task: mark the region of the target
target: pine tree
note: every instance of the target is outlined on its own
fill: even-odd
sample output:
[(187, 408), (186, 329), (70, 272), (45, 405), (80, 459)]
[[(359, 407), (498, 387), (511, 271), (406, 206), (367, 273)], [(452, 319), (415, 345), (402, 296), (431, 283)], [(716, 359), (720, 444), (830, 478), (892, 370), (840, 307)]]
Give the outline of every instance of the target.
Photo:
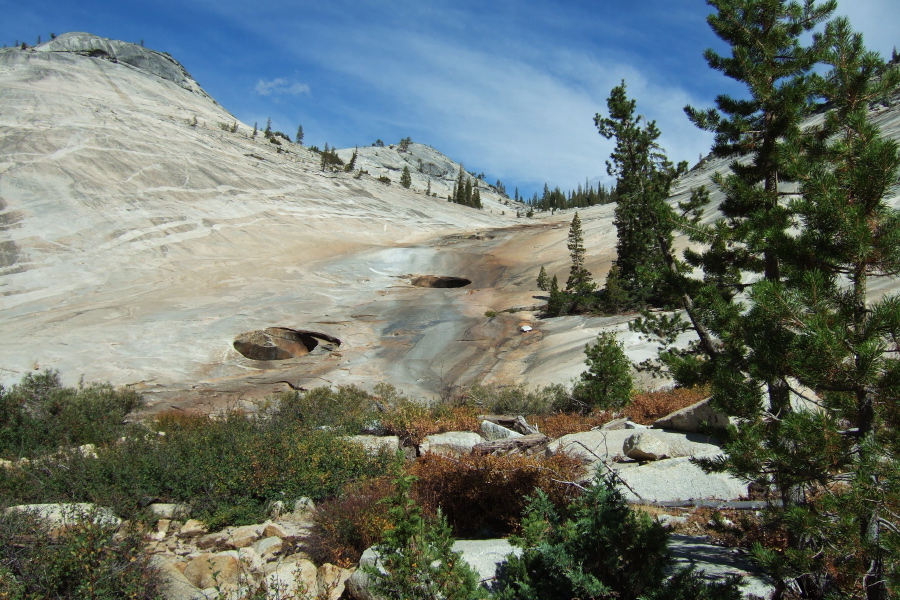
[(303, 145), (304, 133), (302, 125), (298, 125), (297, 133), (296, 134), (295, 138), (295, 142), (300, 145)]
[(430, 176), (427, 181), (426, 194), (426, 196), (431, 196), (432, 191), (431, 190), (431, 181)]
[(468, 206), (473, 206), (473, 189), (471, 180), (467, 178), (465, 186), (464, 196), (463, 203)]
[[(783, 351), (793, 377), (820, 395), (816, 410), (795, 410), (781, 417), (779, 425), (784, 444), (755, 451), (757, 463), (789, 483), (795, 494), (785, 512), (792, 553), (782, 556), (763, 552), (761, 558), (784, 579), (793, 577), (806, 595), (862, 595), (871, 600), (885, 600), (900, 587), (900, 515), (888, 507), (900, 503), (900, 443), (895, 403), (900, 394), (900, 367), (892, 356), (900, 348), (893, 332), (900, 332), (900, 297), (894, 295), (874, 302), (868, 297), (869, 279), (896, 276), (900, 271), (900, 213), (885, 202), (900, 181), (900, 146), (881, 137), (877, 127), (867, 120), (868, 104), (900, 88), (900, 71), (887, 68), (879, 56), (868, 50), (842, 17), (829, 24), (820, 40), (825, 44), (821, 61), (832, 69), (825, 77), (814, 76), (812, 90), (830, 108), (822, 125), (808, 131), (789, 150), (793, 177), (800, 182), (799, 192), (789, 205), (800, 226), (795, 251), (782, 257), (783, 280), (761, 282), (753, 287), (751, 316), (764, 315), (790, 327), (794, 334)], [(763, 424), (753, 423), (741, 437), (766, 437)], [(832, 564), (843, 564), (843, 577), (834, 577)]]
[(567, 506), (557, 507), (543, 491), (538, 491), (528, 505), (522, 523), (522, 536), (511, 538), (513, 543), (522, 549), (521, 554), (510, 556), (497, 585), (495, 598), (499, 600), (569, 600), (573, 599), (668, 600), (737, 600), (743, 596), (734, 577), (721, 582), (706, 582), (699, 573), (687, 568), (668, 573), (672, 560), (667, 550), (668, 534), (660, 524), (646, 514), (631, 510), (612, 478), (599, 478), (584, 489), (583, 494)]
[(452, 548), (453, 541), (449, 525), (440, 513), (435, 521), (429, 522), (421, 515), (421, 510), (411, 498), (411, 484), (415, 477), (403, 476), (396, 479), (397, 493), (390, 500), (390, 527), (386, 528), (383, 542), (375, 547), (379, 555), (378, 568), (369, 565), (362, 567), (372, 579), (372, 589), (378, 597), (387, 600), (472, 600), (486, 597), (485, 590), (480, 587), (477, 573)]
[(454, 193), (454, 201), (459, 204), (466, 204), (465, 191), (466, 175), (462, 164), (460, 165)]
[(400, 181), (401, 186), (407, 189), (409, 189), (411, 185), (411, 175), (408, 166), (404, 166), (403, 170), (401, 174)]
[(356, 161), (358, 157), (358, 147), (355, 147), (351, 159), (344, 168), (345, 172), (351, 172), (355, 169)]
[(671, 183), (677, 176), (686, 171), (687, 165), (683, 163), (676, 168), (669, 162), (657, 141), (661, 134), (654, 121), (646, 122), (642, 116), (635, 114), (636, 102), (627, 98), (624, 81), (613, 89), (607, 101), (609, 116), (596, 115), (595, 122), (601, 135), (608, 139), (615, 138), (616, 146), (607, 165), (608, 174), (616, 178), (617, 203), (614, 222), (617, 229), (617, 282), (629, 295), (629, 304), (644, 305), (649, 304), (664, 305), (672, 303), (673, 296), (666, 283), (675, 270), (671, 260), (674, 222), (672, 210), (665, 201), (668, 196)]
[(550, 282), (548, 303), (545, 307), (545, 312), (546, 316), (553, 317), (564, 315), (569, 313), (570, 308), (572, 304), (570, 299), (570, 295), (559, 289), (558, 279), (555, 274)]
[[(705, 271), (706, 280), (694, 283), (692, 293), (718, 345), (700, 359), (670, 358), (676, 373), (701, 375), (711, 380), (714, 405), (741, 420), (725, 432), (726, 456), (702, 462), (706, 468), (726, 471), (774, 492), (780, 501), (767, 514), (787, 535), (787, 550), (778, 552), (758, 546), (754, 554), (774, 574), (780, 594), (791, 581), (802, 597), (848, 596), (884, 600), (900, 586), (900, 518), (894, 508), (900, 500), (900, 442), (897, 400), (900, 396), (900, 368), (891, 356), (900, 350), (900, 298), (890, 297), (874, 302), (868, 295), (868, 278), (900, 274), (900, 215), (883, 201), (900, 177), (900, 151), (895, 143), (885, 141), (866, 119), (867, 106), (900, 86), (900, 75), (885, 68), (879, 57), (864, 51), (861, 40), (842, 19), (833, 22), (805, 48), (799, 38), (829, 16), (834, 3), (712, 0), (719, 13), (709, 18), (714, 31), (731, 46), (731, 58), (706, 51), (710, 66), (747, 85), (748, 99), (717, 98), (718, 109), (687, 112), (698, 125), (716, 132), (716, 156), (749, 159), (732, 165), (733, 175), (715, 180), (727, 196), (720, 207), (724, 218), (707, 227), (694, 221), (692, 239), (707, 245), (703, 253), (687, 253), (688, 260)], [(798, 383), (816, 392), (814, 410), (790, 405), (789, 388)], [(821, 126), (801, 132), (800, 120), (811, 112), (813, 99), (828, 109)], [(824, 78), (811, 72), (817, 61), (833, 68)], [(689, 208), (702, 208), (707, 198), (699, 192)], [(796, 189), (784, 189), (783, 182), (797, 181)]]
[(266, 129), (264, 130), (264, 134), (267, 138), (271, 136), (272, 134), (272, 127), (271, 118), (268, 118), (267, 121)]
[[(836, 6), (834, 0), (815, 6), (815, 0), (807, 0), (802, 4), (780, 0), (709, 0), (718, 11), (707, 19), (715, 34), (730, 46), (731, 56), (723, 56), (710, 49), (704, 53), (710, 67), (746, 86), (748, 99), (738, 100), (724, 94), (717, 97), (717, 108), (702, 111), (687, 106), (686, 113), (698, 127), (716, 133), (713, 155), (737, 159), (750, 155), (749, 163), (731, 162), (732, 175), (713, 179), (726, 195), (719, 208), (723, 217), (714, 227), (695, 229), (694, 239), (710, 247), (703, 253), (686, 255), (693, 265), (716, 270), (727, 261), (732, 271), (727, 279), (739, 283), (743, 278), (734, 272), (749, 273), (774, 283), (782, 279), (781, 257), (792, 252), (792, 217), (786, 205), (778, 201), (788, 178), (783, 147), (798, 136), (800, 123), (811, 111), (809, 74), (820, 52), (817, 44), (802, 46), (800, 37), (828, 18)], [(718, 365), (734, 378), (730, 404), (738, 397), (747, 401), (731, 409), (741, 413), (758, 411), (758, 400), (749, 397), (738, 373), (752, 371), (755, 379), (767, 389), (769, 409), (776, 415), (790, 410), (786, 367), (780, 352), (791, 336), (790, 331), (774, 322), (755, 322), (756, 329), (749, 332), (737, 318), (720, 325), (719, 338), (738, 341), (721, 355), (735, 359), (735, 364)], [(737, 290), (710, 289), (705, 293), (716, 302), (728, 300)], [(749, 337), (765, 342), (752, 351), (741, 341)]]
[(614, 333), (602, 332), (595, 343), (586, 345), (585, 351), (588, 370), (582, 373), (580, 379), (573, 388), (573, 396), (588, 407), (598, 407), (604, 409), (622, 408), (631, 401), (630, 395), (633, 385), (630, 362), (624, 352), (624, 346), (618, 342)]
[(566, 283), (565, 291), (575, 293), (592, 292), (595, 286), (591, 274), (585, 267), (585, 252), (581, 221), (578, 212), (576, 211), (569, 229), (567, 245), (572, 262), (569, 277)]
[(472, 206), (478, 209), (482, 209), (483, 207), (480, 193), (480, 189), (476, 186), (473, 192)]
[(545, 291), (549, 291), (550, 287), (550, 281), (544, 266), (541, 266), (536, 282), (538, 289)]
[(256, 121), (254, 124), (252, 135), (252, 139), (254, 139), (257, 137), (258, 133), (258, 124)]

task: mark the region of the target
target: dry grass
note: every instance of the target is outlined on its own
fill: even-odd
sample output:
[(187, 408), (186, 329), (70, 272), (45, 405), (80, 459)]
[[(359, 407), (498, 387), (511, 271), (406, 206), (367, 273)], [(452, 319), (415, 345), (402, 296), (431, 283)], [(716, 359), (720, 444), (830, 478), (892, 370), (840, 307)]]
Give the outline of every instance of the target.
[(622, 411), (624, 416), (637, 423), (648, 425), (652, 424), (655, 420), (700, 401), (709, 396), (709, 391), (706, 386), (691, 388), (664, 389), (651, 392), (640, 392), (635, 395), (631, 403)]
[(536, 424), (542, 433), (553, 438), (558, 438), (573, 433), (583, 432), (604, 424), (615, 418), (614, 414), (607, 411), (595, 411), (586, 415), (575, 413), (559, 413), (548, 415), (533, 415), (526, 418), (527, 422)]

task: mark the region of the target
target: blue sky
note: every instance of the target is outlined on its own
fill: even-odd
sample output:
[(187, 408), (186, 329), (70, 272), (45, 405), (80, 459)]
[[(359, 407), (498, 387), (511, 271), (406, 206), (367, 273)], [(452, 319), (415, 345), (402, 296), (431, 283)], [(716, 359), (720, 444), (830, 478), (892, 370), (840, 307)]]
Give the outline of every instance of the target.
[[(704, 20), (710, 9), (702, 0), (569, 0), (422, 1), (330, 0), (160, 0), (155, 2), (136, 0), (3, 0), (0, 38), (5, 43), (47, 41), (51, 32), (86, 31), (106, 37), (135, 42), (172, 54), (219, 103), (248, 125), (271, 118), (274, 127), (292, 136), (302, 123), (306, 144), (346, 146), (369, 145), (377, 139), (391, 144), (406, 136), (434, 147), (473, 170), (530, 196), (546, 183), (569, 190), (587, 178), (606, 177), (604, 163), (613, 145), (598, 135), (592, 117), (604, 108), (610, 89), (624, 79), (641, 113), (656, 121), (663, 133), (661, 141), (672, 159), (694, 162), (710, 148), (711, 136), (692, 127), (682, 112), (683, 105), (710, 106), (718, 93), (740, 93), (740, 89), (706, 66), (701, 53), (708, 47), (724, 50)], [(855, 28), (863, 32), (868, 46), (887, 56), (900, 44), (900, 0), (840, 0), (838, 12), (849, 16)]]

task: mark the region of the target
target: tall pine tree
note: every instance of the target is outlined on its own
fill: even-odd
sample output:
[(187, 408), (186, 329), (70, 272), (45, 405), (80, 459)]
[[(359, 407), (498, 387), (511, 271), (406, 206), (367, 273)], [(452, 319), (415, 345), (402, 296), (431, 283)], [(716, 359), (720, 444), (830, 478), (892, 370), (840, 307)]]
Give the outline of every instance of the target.
[(672, 181), (687, 168), (686, 162), (676, 169), (669, 161), (657, 141), (661, 134), (654, 121), (645, 121), (643, 117), (635, 114), (636, 102), (627, 97), (624, 81), (613, 89), (607, 101), (609, 116), (596, 115), (595, 122), (601, 135), (608, 139), (615, 138), (616, 146), (607, 165), (608, 174), (616, 178), (617, 203), (614, 222), (617, 230), (616, 284), (628, 293), (632, 305), (643, 306), (649, 304), (662, 305), (671, 302), (671, 293), (667, 288), (670, 266), (665, 260), (671, 253), (674, 222), (671, 208), (665, 203)]

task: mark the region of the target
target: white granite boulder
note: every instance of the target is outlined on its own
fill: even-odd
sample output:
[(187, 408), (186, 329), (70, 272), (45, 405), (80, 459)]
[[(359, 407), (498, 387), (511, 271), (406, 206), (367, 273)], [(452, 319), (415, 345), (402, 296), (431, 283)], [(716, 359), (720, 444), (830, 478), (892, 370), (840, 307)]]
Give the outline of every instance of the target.
[(422, 454), (429, 452), (436, 454), (448, 456), (460, 456), (470, 454), (476, 445), (483, 442), (484, 438), (477, 433), (464, 431), (466, 432), (450, 432), (430, 435), (426, 437), (420, 445), (420, 451)]

